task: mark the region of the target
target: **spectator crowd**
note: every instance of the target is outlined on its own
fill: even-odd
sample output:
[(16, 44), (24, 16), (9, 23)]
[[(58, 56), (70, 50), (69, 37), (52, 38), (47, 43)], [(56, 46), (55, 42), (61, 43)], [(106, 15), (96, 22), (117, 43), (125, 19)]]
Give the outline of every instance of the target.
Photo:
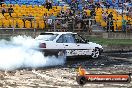
[[(110, 4), (109, 3), (104, 1), (104, 2), (101, 3), (101, 4), (98, 2), (93, 3), (92, 1), (88, 0), (89, 1), (84, 0), (78, 1), (80, 0), (73, 0), (70, 2), (67, 1), (69, 0), (64, 0), (69, 3), (69, 4), (71, 8), (69, 9), (65, 9), (67, 10), (62, 9), (59, 14), (55, 17), (53, 18), (56, 19), (55, 22), (58, 26), (59, 24), (61, 25), (63, 29), (71, 29), (69, 30), (76, 29), (82, 31), (87, 31), (91, 32), (91, 29), (92, 25), (97, 24), (96, 20), (95, 19), (96, 13), (96, 9), (100, 8), (104, 8), (108, 9), (113, 8), (115, 7), (110, 7)], [(105, 11), (102, 14), (103, 19), (107, 24), (107, 26), (103, 29), (106, 29), (107, 33), (109, 31), (115, 31), (114, 28), (114, 21), (115, 21), (113, 17), (113, 12), (107, 13), (109, 12)], [(127, 28), (131, 30), (131, 26), (129, 27), (126, 26), (132, 25), (130, 23), (131, 20), (127, 20), (123, 19), (121, 20), (122, 22), (122, 31), (126, 31)], [(125, 6), (124, 10), (125, 9), (130, 13), (132, 8), (126, 8)], [(90, 15), (87, 14), (86, 10), (90, 10)], [(45, 18), (49, 18), (51, 19), (53, 15), (52, 13), (51, 17), (47, 17)], [(126, 15), (131, 17), (131, 16), (130, 14), (129, 16), (127, 12)], [(52, 24), (51, 21), (50, 24)], [(64, 31), (69, 31), (67, 30), (66, 30)], [(66, 27), (71, 27), (69, 28)], [(48, 21), (47, 23), (49, 23)], [(57, 19), (58, 18), (60, 19)]]
[[(58, 26), (62, 28), (64, 32), (65, 31), (73, 31), (73, 29), (76, 29), (80, 31), (87, 31), (91, 32), (92, 26), (92, 25), (97, 24), (98, 26), (98, 24), (95, 19), (96, 13), (96, 9), (103, 8), (110, 9), (108, 8), (115, 8), (114, 6), (112, 7), (110, 5), (108, 2), (102, 1), (101, 3), (99, 2), (94, 2), (91, 0), (65, 0), (69, 5), (71, 7), (66, 9), (62, 7), (62, 8), (59, 14), (58, 13), (56, 17), (54, 14), (47, 15), (49, 14), (43, 14), (44, 23), (47, 24), (50, 29), (53, 29), (55, 27), (57, 28)], [(103, 19), (107, 24), (107, 26), (105, 28), (108, 32), (109, 30), (114, 31), (114, 27), (113, 22), (114, 24), (113, 14), (112, 12), (108, 13), (109, 12), (105, 11), (102, 13), (102, 17)], [(11, 4), (10, 8), (8, 8), (8, 11), (6, 11), (7, 9), (6, 10), (3, 6), (1, 11), (3, 16), (7, 12), (9, 13), (10, 17), (12, 17), (12, 14), (14, 11)], [(50, 0), (46, 0), (46, 2), (42, 5), (49, 11), (53, 8), (52, 3), (54, 3)], [(128, 20), (122, 19), (122, 31), (126, 31), (127, 27), (127, 25), (130, 25), (130, 21)], [(25, 21), (28, 20), (31, 22), (31, 28), (34, 15), (33, 17), (30, 13), (27, 19), (24, 14), (22, 19), (24, 23), (24, 28), (25, 26)], [(125, 14), (130, 17), (132, 18), (131, 14), (132, 8), (132, 7), (123, 6), (125, 7), (123, 8), (129, 12)], [(87, 10), (90, 10), (90, 12), (88, 15)], [(128, 2), (127, 0), (126, 2)], [(57, 9), (57, 6), (56, 7)]]

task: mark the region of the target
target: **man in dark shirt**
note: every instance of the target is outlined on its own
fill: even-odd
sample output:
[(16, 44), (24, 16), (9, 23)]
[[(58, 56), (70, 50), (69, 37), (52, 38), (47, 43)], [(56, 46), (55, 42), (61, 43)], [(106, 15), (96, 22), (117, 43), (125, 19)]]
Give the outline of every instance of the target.
[(100, 3), (95, 3), (95, 4), (98, 10), (99, 6), (100, 8)]
[(29, 22), (30, 20), (31, 25), (31, 29), (32, 27), (33, 22), (32, 24), (34, 17), (34, 16), (31, 15), (33, 14), (29, 14), (28, 19)]
[(52, 9), (52, 3), (48, 2), (46, 2), (46, 7), (48, 10), (49, 12), (49, 9)]
[(22, 17), (22, 20), (24, 24), (24, 29), (25, 27), (26, 16), (24, 14)]
[(109, 19), (113, 20), (113, 16), (111, 11), (107, 18), (111, 18)]
[(9, 9), (8, 7), (8, 12), (10, 16), (11, 17), (12, 17), (11, 13), (15, 12), (14, 11), (11, 5)]
[(64, 9), (62, 9), (60, 13), (62, 18), (63, 16), (64, 18), (65, 14)]
[(82, 23), (83, 29), (83, 31), (87, 31), (88, 25), (87, 14), (88, 13), (84, 12), (82, 17), (83, 21), (82, 20), (83, 25)]
[(107, 31), (110, 30), (114, 31), (113, 24), (113, 16), (111, 11), (107, 18)]
[(91, 6), (91, 10), (94, 10), (94, 12), (96, 7), (93, 3)]

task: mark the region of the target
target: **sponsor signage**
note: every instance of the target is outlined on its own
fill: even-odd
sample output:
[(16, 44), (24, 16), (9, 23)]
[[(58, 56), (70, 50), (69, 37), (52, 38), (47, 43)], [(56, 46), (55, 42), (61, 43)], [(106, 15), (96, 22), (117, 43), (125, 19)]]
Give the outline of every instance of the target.
[(87, 74), (84, 68), (83, 70), (80, 66), (79, 68), (78, 72), (79, 71), (76, 78), (77, 82), (79, 85), (83, 85), (90, 82), (91, 83), (101, 83), (105, 82), (120, 83), (129, 83), (131, 80), (130, 74)]

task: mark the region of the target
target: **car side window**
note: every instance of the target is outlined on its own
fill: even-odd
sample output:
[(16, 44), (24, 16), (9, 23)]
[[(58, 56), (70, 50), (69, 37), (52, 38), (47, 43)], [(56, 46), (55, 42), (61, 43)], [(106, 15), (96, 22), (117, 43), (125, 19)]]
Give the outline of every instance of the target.
[(75, 43), (75, 41), (73, 35), (69, 34), (65, 34), (63, 37), (63, 43)]
[(85, 40), (84, 40), (78, 35), (74, 35), (75, 39), (75, 42), (78, 43), (86, 43)]
[(73, 35), (69, 34), (64, 34), (62, 35), (61, 35), (57, 41), (57, 43), (75, 43), (75, 39), (74, 39)]
[(57, 43), (63, 43), (63, 35), (61, 35), (57, 41)]

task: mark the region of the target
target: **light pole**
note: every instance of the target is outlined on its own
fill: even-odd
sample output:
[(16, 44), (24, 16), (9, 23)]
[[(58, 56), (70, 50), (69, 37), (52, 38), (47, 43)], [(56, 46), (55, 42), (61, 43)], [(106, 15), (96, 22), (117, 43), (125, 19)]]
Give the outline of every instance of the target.
[(122, 16), (123, 18), (123, 14), (124, 6), (124, 0), (122, 2)]

